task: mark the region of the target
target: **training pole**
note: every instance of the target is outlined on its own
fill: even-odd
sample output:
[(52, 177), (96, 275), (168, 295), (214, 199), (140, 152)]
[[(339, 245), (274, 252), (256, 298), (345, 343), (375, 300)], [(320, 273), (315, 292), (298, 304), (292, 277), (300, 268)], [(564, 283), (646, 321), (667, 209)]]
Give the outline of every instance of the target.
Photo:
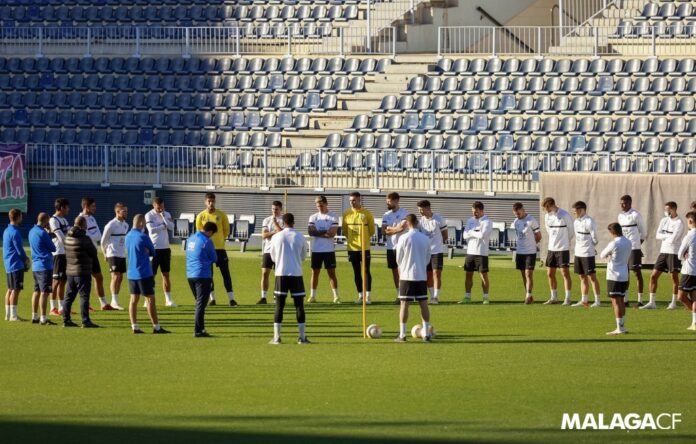
[(288, 202), (288, 194), (287, 187), (284, 191), (284, 203), (283, 201), (284, 207), (284, 212), (286, 213), (289, 211), (287, 206)]
[(362, 328), (363, 338), (366, 338), (366, 309), (367, 287), (366, 264), (366, 250), (364, 234), (365, 217), (364, 214), (360, 214), (360, 229), (361, 261), (362, 287)]

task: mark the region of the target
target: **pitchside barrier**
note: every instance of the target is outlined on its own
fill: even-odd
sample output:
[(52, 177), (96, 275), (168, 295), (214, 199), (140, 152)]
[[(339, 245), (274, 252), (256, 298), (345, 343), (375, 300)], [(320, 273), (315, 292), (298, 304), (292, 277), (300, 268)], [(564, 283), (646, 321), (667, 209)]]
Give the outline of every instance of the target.
[[(696, 199), (696, 175), (668, 175), (577, 173), (542, 173), (540, 177), (540, 201), (547, 197), (553, 197), (557, 205), (572, 214), (571, 207), (575, 201), (584, 201), (588, 207), (588, 214), (596, 220), (599, 243), (596, 248), (599, 254), (611, 240), (607, 227), (609, 223), (617, 222), (617, 216), (620, 211), (619, 201), (621, 196), (628, 194), (633, 198), (633, 206), (643, 217), (647, 226), (647, 237), (642, 249), (644, 255), (643, 263), (653, 264), (659, 253), (660, 243), (656, 238), (656, 231), (664, 214), (664, 203), (671, 201), (678, 203), (678, 213), (685, 224), (685, 234), (688, 229), (684, 216), (689, 210), (690, 203)], [(541, 258), (546, 256), (548, 236), (544, 234), (541, 244)], [(541, 222), (543, 226), (543, 209)], [(571, 256), (573, 250), (571, 241)]]

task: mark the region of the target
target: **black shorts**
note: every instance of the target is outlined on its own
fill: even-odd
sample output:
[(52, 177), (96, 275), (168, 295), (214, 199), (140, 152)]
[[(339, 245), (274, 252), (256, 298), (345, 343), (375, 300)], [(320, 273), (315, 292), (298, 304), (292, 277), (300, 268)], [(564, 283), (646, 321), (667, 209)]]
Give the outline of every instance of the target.
[(264, 269), (271, 269), (275, 268), (275, 264), (272, 260), (270, 253), (263, 253), (262, 257), (262, 261), (261, 268)]
[(151, 263), (154, 275), (156, 275), (159, 268), (162, 273), (169, 273), (171, 269), (171, 249), (167, 248), (165, 249), (156, 249), (155, 254), (153, 258)]
[(302, 276), (276, 276), (275, 279), (274, 292), (274, 296), (279, 297), (285, 297), (289, 292), (291, 297), (305, 297), (305, 289)]
[(596, 268), (595, 257), (577, 257), (577, 255), (574, 259), (574, 273), (581, 275), (587, 275), (596, 273)]
[(7, 273), (7, 290), (22, 290), (24, 287), (24, 271), (23, 270)]
[(477, 271), (481, 273), (486, 273), (489, 271), (488, 264), (488, 256), (472, 255), (467, 255), (465, 259), (464, 268), (465, 272), (473, 272)]
[(386, 250), (387, 265), (389, 269), (397, 269), (398, 265), (396, 259), (396, 251), (397, 250), (393, 249)]
[(406, 301), (414, 301), (427, 300), (428, 296), (427, 281), (413, 281), (399, 280), (399, 299)]
[(628, 266), (629, 270), (641, 270), (642, 264), (642, 259), (643, 255), (642, 250), (638, 249), (636, 250), (632, 250), (628, 261)]
[(52, 293), (52, 270), (48, 270), (44, 271), (39, 271), (33, 272), (34, 282), (34, 292), (48, 293)]
[(563, 251), (548, 251), (546, 259), (546, 267), (553, 268), (569, 268), (570, 264), (570, 253), (568, 249)]
[(696, 291), (696, 276), (690, 275), (682, 275), (679, 284), (679, 289), (686, 292)]
[(628, 281), (621, 282), (609, 280), (607, 280), (607, 292), (610, 297), (624, 297), (628, 291), (629, 285)]
[(672, 273), (679, 272), (681, 268), (681, 262), (676, 254), (670, 254), (660, 253), (654, 265), (653, 269), (662, 272), (668, 273)]
[(107, 257), (106, 260), (109, 266), (109, 271), (115, 273), (124, 273), (127, 271), (126, 262), (126, 258), (120, 257)]
[(427, 266), (427, 271), (438, 270), (442, 270), (444, 267), (444, 254), (442, 253), (438, 253), (436, 254), (432, 254)]
[(137, 280), (128, 279), (130, 294), (133, 295), (142, 295), (147, 297), (154, 296), (155, 292), (155, 287), (154, 276), (146, 278)]
[(534, 270), (536, 262), (536, 254), (516, 254), (515, 261), (517, 271), (518, 270)]
[(327, 269), (335, 269), (337, 264), (335, 252), (313, 252), (311, 255), (311, 269), (321, 269), (323, 265), (323, 267)]
[(97, 259), (93, 260), (92, 263), (92, 274), (101, 274), (101, 269), (100, 262), (97, 257)]
[(54, 280), (67, 281), (67, 277), (66, 272), (67, 265), (66, 254), (57, 254), (59, 255), (54, 255), (53, 260), (53, 276), (52, 276)]

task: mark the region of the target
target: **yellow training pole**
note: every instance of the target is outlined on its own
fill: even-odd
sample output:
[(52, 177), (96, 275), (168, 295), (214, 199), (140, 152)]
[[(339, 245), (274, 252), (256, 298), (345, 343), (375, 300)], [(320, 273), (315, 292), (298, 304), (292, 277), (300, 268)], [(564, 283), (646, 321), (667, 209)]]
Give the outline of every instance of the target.
[(363, 338), (366, 338), (366, 321), (367, 323), (366, 314), (367, 281), (366, 270), (366, 250), (364, 234), (364, 230), (365, 218), (364, 214), (360, 214), (360, 235), (361, 255), (362, 293), (362, 328)]
[(285, 208), (284, 212), (286, 213), (289, 211), (287, 206), (288, 204), (288, 194), (287, 187), (284, 191), (284, 208)]

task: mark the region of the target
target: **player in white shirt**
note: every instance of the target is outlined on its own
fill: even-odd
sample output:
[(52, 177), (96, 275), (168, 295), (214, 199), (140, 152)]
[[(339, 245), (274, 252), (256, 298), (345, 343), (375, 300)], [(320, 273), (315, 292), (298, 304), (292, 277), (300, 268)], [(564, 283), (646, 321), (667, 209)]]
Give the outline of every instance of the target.
[(612, 223), (607, 227), (613, 239), (600, 254), (601, 259), (608, 259), (606, 279), (607, 277), (607, 291), (608, 295), (611, 299), (616, 321), (616, 329), (606, 334), (609, 335), (619, 335), (627, 333), (624, 327), (625, 308), (624, 297), (628, 290), (629, 282), (629, 277), (628, 264), (631, 253), (632, 247), (631, 241), (624, 237), (622, 231), (622, 227), (617, 223)]
[[(82, 212), (78, 215), (85, 218), (87, 225), (87, 233), (97, 249), (102, 236), (101, 231), (94, 215), (96, 212), (96, 202), (94, 198), (88, 197), (84, 197), (81, 201)], [(96, 288), (96, 292), (100, 302), (102, 310), (109, 311), (115, 309), (106, 303), (103, 281), (103, 276), (101, 270), (100, 261), (94, 259), (93, 264), (92, 275)]]
[[(171, 282), (170, 278), (171, 264), (171, 251), (169, 237), (170, 232), (174, 230), (174, 222), (170, 213), (166, 211), (164, 202), (161, 197), (155, 197), (152, 202), (153, 209), (146, 213), (145, 220), (149, 236), (155, 248), (155, 254), (152, 260), (152, 266), (154, 276), (160, 270), (162, 274), (162, 283), (167, 307), (177, 307), (171, 295)], [(146, 304), (149, 298), (144, 298)]]
[(299, 333), (298, 344), (309, 344), (305, 334), (305, 313), (303, 304), (305, 295), (302, 270), (302, 263), (307, 255), (307, 245), (303, 235), (294, 229), (294, 215), (288, 212), (282, 216), (283, 224), (285, 228), (271, 239), (269, 253), (275, 265), (275, 282), (274, 291), (275, 301), (274, 336), (270, 343), (276, 345), (281, 343), (281, 328), (285, 304), (288, 292), (292, 298), (296, 311)]
[(388, 211), (384, 213), (382, 220), (382, 231), (386, 237), (386, 246), (387, 264), (392, 273), (394, 284), (396, 291), (396, 298), (395, 303), (400, 305), (399, 294), (399, 271), (396, 258), (395, 246), (400, 236), (405, 230), (405, 218), (409, 212), (400, 207), (400, 198), (399, 194), (395, 192), (391, 192), (386, 197), (386, 204)]
[(667, 309), (676, 309), (679, 283), (679, 271), (681, 267), (678, 252), (681, 238), (684, 232), (684, 224), (677, 214), (677, 206), (676, 202), (670, 201), (665, 204), (664, 211), (664, 218), (661, 220), (656, 233), (656, 239), (661, 241), (660, 253), (654, 265), (649, 284), (649, 303), (639, 308), (644, 309), (656, 309), (656, 295), (658, 284), (658, 279), (662, 273), (669, 273), (672, 280), (672, 299)]
[(679, 298), (687, 310), (691, 310), (692, 314), (692, 322), (688, 330), (696, 331), (696, 234), (696, 212), (692, 211), (686, 214), (686, 218), (689, 230), (682, 241), (678, 251), (678, 256), (682, 261), (682, 266), (681, 270), (682, 276), (679, 286)]
[(263, 241), (262, 252), (261, 277), (261, 297), (256, 304), (266, 304), (270, 273), (275, 266), (270, 254), (270, 248), (272, 237), (284, 229), (282, 215), (283, 204), (279, 201), (272, 201), (272, 215), (264, 219), (262, 223), (262, 237)]
[(326, 269), (329, 280), (329, 284), (333, 294), (333, 303), (339, 304), (340, 300), (338, 292), (336, 272), (336, 259), (334, 239), (337, 233), (339, 226), (339, 218), (337, 214), (328, 210), (328, 202), (326, 196), (320, 195), (315, 198), (315, 205), (318, 211), (310, 217), (308, 223), (308, 235), (314, 238), (311, 256), (311, 266), (312, 270), (310, 296), (307, 302), (312, 303), (316, 302), (316, 291), (322, 266)]
[(64, 198), (57, 198), (54, 203), (55, 213), (49, 220), (49, 227), (52, 239), (57, 250), (52, 254), (54, 260), (52, 290), (50, 302), (50, 314), (54, 316), (60, 316), (62, 312), (63, 303), (67, 278), (66, 270), (67, 264), (64, 245), (65, 237), (71, 227), (66, 218), (69, 212), (69, 201)]
[(594, 297), (594, 302), (591, 307), (600, 307), (600, 288), (596, 273), (596, 263), (595, 259), (598, 240), (596, 229), (596, 224), (593, 218), (587, 214), (587, 204), (581, 200), (573, 204), (573, 208), (576, 218), (574, 222), (575, 247), (574, 256), (574, 272), (580, 276), (581, 290), (581, 300), (572, 306), (577, 307), (582, 306), (589, 307), (589, 285), (591, 281)]
[(431, 295), (431, 304), (438, 304), (442, 281), (442, 272), (444, 265), (444, 257), (445, 243), (448, 238), (448, 234), (446, 222), (439, 213), (433, 213), (431, 209), (431, 203), (427, 200), (422, 200), (417, 203), (418, 210), (421, 217), (418, 224), (420, 231), (428, 236), (430, 240), (431, 250), (431, 257), (427, 272), (427, 279), (428, 289)]
[(471, 292), (473, 285), (473, 272), (478, 271), (481, 279), (483, 294), (483, 304), (489, 304), (489, 288), (490, 286), (488, 274), (489, 268), (488, 262), (490, 237), (492, 232), (492, 223), (488, 217), (484, 214), (484, 206), (482, 202), (476, 201), (472, 204), (472, 212), (473, 216), (467, 222), (464, 228), (463, 239), (467, 241), (467, 252), (464, 265), (465, 275), (465, 296), (459, 303), (467, 304), (471, 302)]
[(544, 215), (545, 227), (549, 237), (546, 261), (547, 273), (551, 295), (549, 300), (544, 304), (555, 304), (559, 302), (557, 292), (558, 285), (556, 277), (556, 271), (559, 267), (564, 281), (565, 296), (563, 305), (571, 305), (572, 283), (569, 270), (570, 262), (570, 243), (573, 236), (573, 221), (569, 213), (556, 205), (555, 200), (550, 197), (546, 197), (542, 202), (542, 207), (547, 213)]
[(513, 213), (516, 218), (511, 225), (515, 230), (517, 237), (515, 257), (516, 269), (520, 271), (524, 288), (526, 292), (524, 304), (532, 304), (534, 300), (533, 295), (533, 278), (537, 254), (537, 245), (541, 239), (541, 235), (540, 226), (537, 220), (526, 212), (522, 203), (518, 202), (513, 205)]
[[(642, 306), (642, 298), (644, 283), (641, 269), (643, 254), (641, 248), (642, 244), (647, 237), (647, 227), (640, 213), (632, 208), (632, 197), (629, 195), (625, 195), (620, 198), (620, 205), (621, 211), (618, 216), (618, 222), (622, 228), (623, 234), (632, 244), (632, 250), (628, 265), (630, 270), (634, 272), (637, 282), (637, 302), (639, 307)], [(627, 292), (625, 303), (629, 306), (628, 294)]]
[[(127, 272), (126, 261), (125, 238), (129, 230), (129, 226), (126, 220), (128, 213), (128, 209), (126, 205), (120, 202), (115, 204), (114, 210), (116, 217), (107, 223), (104, 229), (101, 240), (101, 247), (109, 267), (111, 275), (110, 287), (111, 293), (111, 306), (117, 310), (124, 310), (119, 304), (118, 297), (123, 278), (123, 273)], [(100, 299), (103, 307), (107, 301)]]
[(406, 342), (407, 334), (408, 306), (411, 301), (419, 302), (422, 320), (422, 337), (425, 342), (430, 341), (430, 336), (426, 333), (430, 332), (430, 316), (427, 301), (428, 297), (427, 280), (427, 268), (431, 261), (431, 242), (427, 235), (418, 230), (419, 221), (414, 214), (408, 214), (405, 218), (407, 230), (399, 239), (395, 245), (396, 257), (400, 272), (399, 296), (400, 302), (400, 323), (399, 334), (394, 341), (401, 343)]

